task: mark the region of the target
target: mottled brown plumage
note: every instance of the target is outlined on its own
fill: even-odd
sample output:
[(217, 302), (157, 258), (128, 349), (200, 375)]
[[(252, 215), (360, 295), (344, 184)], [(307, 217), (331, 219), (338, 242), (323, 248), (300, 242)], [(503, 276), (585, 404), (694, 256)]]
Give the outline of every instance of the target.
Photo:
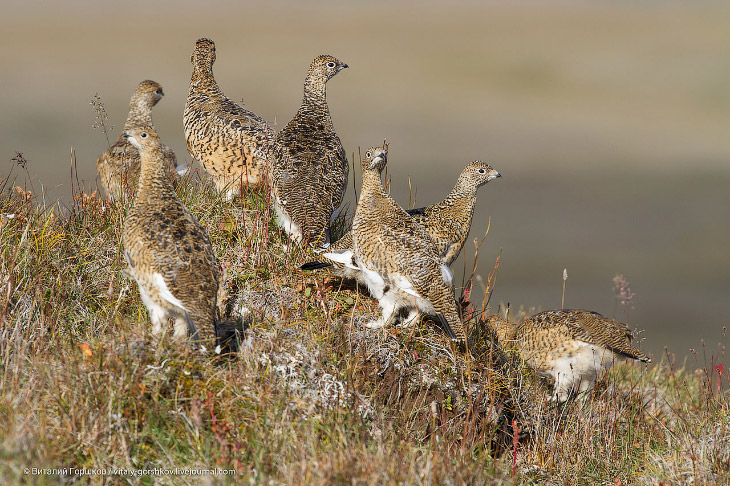
[(141, 172), (137, 196), (125, 219), (123, 230), (124, 251), (132, 276), (138, 283), (141, 295), (153, 324), (153, 333), (160, 333), (170, 317), (175, 320), (175, 335), (179, 337), (188, 336), (211, 349), (215, 342), (218, 318), (216, 302), (219, 282), (218, 270), (211, 242), (206, 232), (191, 213), (178, 199), (163, 169), (163, 152), (158, 136), (153, 130), (134, 128), (125, 133), (125, 137), (141, 151)]
[(521, 355), (528, 365), (540, 374), (554, 379), (554, 389), (553, 398), (559, 401), (565, 401), (573, 391), (583, 392), (592, 389), (601, 371), (611, 366), (615, 357), (621, 357), (650, 362), (650, 358), (631, 344), (632, 332), (625, 324), (605, 317), (595, 312), (583, 310), (551, 310), (536, 314), (517, 323), (512, 323), (497, 316), (491, 316), (487, 321), (488, 326), (494, 330), (502, 347), (514, 347)]
[(334, 130), (326, 98), (326, 82), (348, 65), (328, 55), (320, 55), (312, 61), (305, 80), (303, 100), (299, 109), (291, 121), (277, 135), (274, 148), (273, 183), (274, 205), (279, 226), (283, 228), (292, 240), (322, 246), (329, 242), (329, 228), (331, 217), (342, 201), (348, 178), (348, 166), (345, 152), (340, 140)]
[(479, 161), (474, 161), (467, 165), (461, 173), (453, 189), (443, 201), (423, 208), (413, 209), (408, 212), (431, 236), (436, 244), (443, 263), (450, 265), (454, 262), (460, 253), (469, 234), (477, 198), (477, 192), (480, 187), (501, 175), (489, 165)]
[[(455, 186), (445, 199), (435, 204), (421, 208), (407, 210), (408, 214), (429, 233), (435, 243), (442, 262), (450, 266), (457, 258), (468, 236), (472, 221), (479, 187), (496, 178), (501, 177), (500, 173), (481, 161), (474, 161), (466, 166), (460, 175)], [(301, 265), (303, 270), (310, 270), (330, 267), (333, 273), (344, 278), (354, 278), (363, 283), (359, 270), (352, 264), (325, 258), (321, 255), (318, 259)], [(352, 252), (352, 232), (350, 231), (327, 249), (328, 253), (336, 252), (345, 255)]]
[(200, 38), (196, 43), (191, 59), (193, 69), (189, 92), (183, 116), (183, 121), (188, 151), (195, 159), (199, 161), (212, 178), (219, 192), (226, 190), (226, 196), (231, 197), (240, 191), (240, 185), (255, 185), (265, 183), (268, 177), (268, 168), (267, 161), (271, 154), (270, 148), (275, 136), (275, 132), (264, 119), (226, 97), (215, 80), (212, 68), (216, 59), (215, 45), (211, 39)]
[[(458, 313), (453, 293), (453, 276), (449, 268), (441, 262), (435, 243), (425, 230), (419, 225), (384, 191), (380, 178), (380, 172), (386, 162), (386, 152), (382, 148), (374, 147), (367, 150), (362, 161), (363, 174), (361, 191), (352, 226), (354, 258), (372, 295), (377, 298), (383, 311), (382, 318), (370, 324), (372, 328), (382, 326), (392, 321), (402, 308), (410, 311), (406, 321), (413, 322), (421, 312), (437, 316), (452, 339), (465, 342), (465, 335)], [(325, 257), (332, 258), (332, 254), (326, 252)]]
[[(128, 116), (121, 134), (108, 150), (99, 156), (96, 163), (100, 184), (110, 199), (119, 199), (126, 195), (133, 195), (140, 173), (140, 157), (137, 148), (133, 146), (123, 137), (123, 133), (134, 128), (145, 128), (154, 129), (151, 114), (151, 110), (160, 100), (164, 94), (161, 85), (155, 81), (145, 80), (137, 86), (131, 98)], [(169, 147), (163, 144), (163, 153), (164, 165), (167, 176), (172, 182), (177, 180), (177, 174), (175, 170), (177, 163), (174, 151)]]

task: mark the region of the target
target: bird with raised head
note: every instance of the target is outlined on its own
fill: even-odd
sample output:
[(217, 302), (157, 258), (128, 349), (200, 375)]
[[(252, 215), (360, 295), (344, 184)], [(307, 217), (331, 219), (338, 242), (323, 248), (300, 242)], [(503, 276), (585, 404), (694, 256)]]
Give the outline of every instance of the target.
[(218, 191), (225, 192), (225, 197), (230, 198), (239, 193), (242, 185), (257, 185), (267, 183), (269, 170), (268, 163), (275, 134), (274, 129), (262, 118), (246, 108), (228, 98), (220, 88), (213, 74), (213, 65), (216, 59), (216, 49), (213, 40), (202, 38), (196, 42), (191, 59), (193, 67), (189, 91), (183, 115), (183, 122), (187, 147), (193, 158), (199, 161), (207, 173), (211, 176)]
[(348, 177), (348, 165), (345, 151), (335, 131), (326, 98), (326, 86), (328, 81), (348, 65), (329, 55), (320, 55), (312, 61), (305, 79), (303, 100), (297, 112), (292, 119), (276, 136), (272, 172), (272, 188), (274, 205), (278, 224), (293, 241), (307, 243), (316, 247), (327, 246), (330, 241), (330, 225), (333, 215), (341, 203), (346, 189)]
[[(382, 310), (382, 317), (370, 323), (368, 327), (381, 327), (397, 320), (401, 311), (408, 311), (408, 315), (402, 322), (407, 325), (415, 322), (421, 313), (436, 316), (450, 338), (465, 343), (466, 338), (458, 312), (454, 295), (452, 271), (441, 260), (436, 244), (428, 233), (386, 193), (381, 183), (380, 174), (386, 163), (386, 148), (372, 147), (366, 151), (361, 162), (363, 173), (361, 190), (352, 226), (354, 261), (359, 268), (370, 292), (377, 299)], [(337, 256), (328, 252), (323, 255), (329, 259)]]
[(147, 308), (151, 322), (153, 334), (160, 334), (170, 318), (174, 320), (174, 335), (181, 338), (186, 336), (206, 349), (213, 350), (216, 346), (218, 315), (217, 298), (219, 282), (219, 275), (213, 248), (208, 234), (188, 209), (178, 198), (163, 169), (163, 151), (158, 135), (151, 129), (134, 128), (124, 133), (128, 141), (139, 150), (141, 157), (141, 170), (137, 196), (125, 219), (123, 226), (124, 255), (129, 266), (129, 273), (137, 282), (142, 300)]
[[(100, 184), (109, 198), (115, 200), (134, 194), (140, 171), (140, 156), (137, 148), (132, 145), (124, 138), (123, 133), (134, 128), (143, 128), (154, 129), (151, 110), (162, 98), (164, 94), (162, 87), (159, 83), (151, 80), (146, 80), (139, 83), (130, 99), (129, 112), (121, 134), (117, 140), (102, 154), (98, 157), (96, 163)], [(172, 183), (179, 178), (176, 171), (177, 163), (174, 151), (163, 143), (162, 148), (165, 173)]]

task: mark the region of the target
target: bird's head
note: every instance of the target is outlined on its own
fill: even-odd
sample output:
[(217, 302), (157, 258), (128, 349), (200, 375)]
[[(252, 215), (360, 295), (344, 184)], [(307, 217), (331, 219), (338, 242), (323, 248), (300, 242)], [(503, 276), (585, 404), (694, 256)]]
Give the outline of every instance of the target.
[(490, 166), (490, 165), (478, 160), (476, 160), (467, 165), (460, 175), (460, 179), (472, 186), (479, 187), (494, 179), (501, 177), (501, 174)]
[(156, 132), (150, 128), (133, 128), (126, 131), (123, 136), (126, 140), (140, 151), (144, 151), (156, 146), (159, 146), (161, 142)]
[(216, 59), (216, 54), (215, 43), (211, 40), (207, 38), (199, 38), (196, 42), (194, 50), (191, 56), (191, 63), (197, 67), (204, 67), (211, 68)]
[(378, 174), (382, 172), (386, 165), (387, 161), (387, 146), (385, 147), (371, 147), (367, 149), (363, 155), (362, 162), (362, 167), (363, 171), (372, 171), (376, 170)]
[(313, 75), (325, 82), (333, 77), (343, 69), (348, 67), (348, 65), (330, 55), (320, 55), (315, 58), (310, 65), (309, 74), (311, 76)]
[(156, 105), (164, 95), (162, 87), (159, 83), (151, 80), (145, 80), (140, 83), (135, 90), (133, 97), (141, 99), (147, 102), (151, 106)]

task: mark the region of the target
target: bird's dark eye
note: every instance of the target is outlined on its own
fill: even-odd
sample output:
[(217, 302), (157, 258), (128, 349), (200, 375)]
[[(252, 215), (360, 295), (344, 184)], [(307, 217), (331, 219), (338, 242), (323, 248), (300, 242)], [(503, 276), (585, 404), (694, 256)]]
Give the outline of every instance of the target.
[(334, 68), (336, 64), (334, 64), (336, 63), (331, 61), (327, 63), (327, 67), (330, 68)]
[(486, 172), (485, 169), (481, 168), (483, 169), (479, 169), (478, 171), (480, 174), (484, 174)]
[(140, 138), (144, 139), (148, 137), (148, 134), (146, 132), (142, 132), (140, 135)]
[(161, 95), (163, 94), (161, 89), (156, 89), (154, 93), (157, 95)]
[(372, 154), (369, 150), (367, 153), (366, 151), (366, 158), (371, 158)]

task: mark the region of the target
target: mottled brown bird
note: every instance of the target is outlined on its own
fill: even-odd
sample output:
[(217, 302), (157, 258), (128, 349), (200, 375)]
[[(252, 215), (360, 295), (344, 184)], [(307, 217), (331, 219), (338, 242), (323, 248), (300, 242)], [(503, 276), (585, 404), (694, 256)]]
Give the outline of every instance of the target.
[(326, 83), (348, 65), (329, 55), (320, 55), (313, 60), (305, 79), (303, 100), (299, 109), (291, 121), (277, 134), (274, 147), (273, 180), (274, 207), (276, 211), (278, 224), (293, 241), (308, 243), (314, 246), (326, 246), (330, 240), (329, 228), (332, 216), (342, 201), (347, 186), (348, 166), (345, 151), (334, 129), (326, 98)]
[[(160, 100), (164, 94), (162, 87), (159, 83), (149, 80), (144, 80), (137, 86), (131, 98), (129, 113), (122, 132), (119, 137), (109, 149), (98, 157), (96, 164), (100, 183), (109, 198), (113, 200), (120, 199), (124, 196), (133, 194), (140, 174), (140, 157), (137, 148), (133, 146), (123, 137), (123, 133), (134, 128), (145, 128), (154, 129), (152, 119), (151, 110)], [(177, 164), (175, 153), (172, 149), (162, 144), (165, 173), (171, 182), (177, 180), (176, 168)]]
[(148, 310), (153, 326), (153, 334), (159, 334), (170, 318), (174, 319), (174, 335), (178, 337), (187, 336), (211, 350), (215, 344), (218, 318), (216, 302), (219, 282), (219, 276), (213, 249), (208, 234), (178, 198), (163, 169), (163, 150), (157, 134), (151, 129), (134, 128), (123, 134), (141, 153), (141, 172), (137, 196), (125, 219), (123, 229), (124, 252), (131, 274), (138, 284), (142, 299)]
[(593, 388), (601, 371), (611, 366), (616, 358), (629, 358), (646, 362), (652, 362), (650, 358), (632, 345), (632, 332), (625, 324), (605, 317), (593, 311), (581, 310), (551, 310), (536, 314), (517, 323), (510, 322), (498, 316), (490, 316), (487, 321), (487, 325), (494, 330), (500, 345), (504, 348), (512, 347), (518, 351), (527, 364), (539, 374), (553, 380), (553, 399), (562, 402), (567, 400), (572, 393), (589, 391)]
[(443, 263), (450, 265), (455, 261), (462, 249), (470, 231), (477, 199), (477, 190), (490, 181), (502, 175), (486, 163), (477, 160), (472, 162), (465, 167), (459, 176), (455, 186), (445, 199), (440, 202), (423, 208), (413, 209), (409, 211), (412, 216), (431, 236), (436, 244)]
[[(362, 187), (353, 222), (352, 232), (353, 236), (354, 261), (361, 271), (370, 292), (377, 299), (382, 310), (382, 318), (370, 323), (369, 327), (381, 327), (393, 321), (403, 309), (410, 312), (404, 323), (413, 323), (421, 313), (437, 316), (448, 335), (455, 340), (465, 342), (465, 334), (459, 317), (453, 292), (453, 276), (448, 266), (442, 263), (434, 241), (422, 227), (386, 193), (381, 183), (380, 174), (386, 162), (386, 149), (375, 146), (367, 150), (362, 161)], [(325, 253), (325, 257), (332, 258), (333, 254)]]
[(258, 185), (266, 182), (268, 177), (268, 168), (267, 164), (275, 134), (273, 128), (262, 118), (226, 97), (215, 80), (212, 67), (216, 59), (216, 51), (214, 41), (202, 37), (196, 43), (191, 59), (193, 69), (189, 92), (183, 116), (183, 122), (188, 151), (195, 159), (199, 161), (212, 178), (219, 192), (225, 191), (226, 197), (231, 198), (240, 191), (240, 185)]
[[(467, 165), (460, 174), (455, 186), (445, 199), (435, 204), (425, 207), (407, 210), (408, 214), (429, 233), (437, 247), (442, 263), (450, 266), (457, 258), (469, 234), (477, 198), (477, 192), (480, 187), (501, 175), (489, 165), (478, 160)], [(301, 266), (301, 270), (312, 270), (329, 267), (335, 275), (345, 278), (352, 278), (364, 283), (357, 266), (352, 263), (352, 232), (350, 231), (328, 248), (327, 253), (338, 253), (340, 256), (337, 261), (320, 257)]]

